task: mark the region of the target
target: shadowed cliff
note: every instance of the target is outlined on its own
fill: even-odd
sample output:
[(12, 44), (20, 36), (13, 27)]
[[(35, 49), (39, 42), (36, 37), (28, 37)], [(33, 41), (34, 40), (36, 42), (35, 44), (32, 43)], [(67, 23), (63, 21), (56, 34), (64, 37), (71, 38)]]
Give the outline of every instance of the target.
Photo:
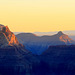
[(21, 33), (15, 36), (18, 38), (19, 42), (21, 42), (24, 46), (25, 44), (25, 48), (30, 51), (34, 54), (38, 54), (39, 55), (43, 53), (41, 52), (44, 52), (50, 45), (54, 46), (52, 45), (70, 45), (75, 44), (75, 41), (70, 38), (69, 37), (69, 36), (60, 31), (56, 34), (51, 36), (43, 36), (39, 37), (41, 36), (36, 36), (35, 34), (29, 33)]

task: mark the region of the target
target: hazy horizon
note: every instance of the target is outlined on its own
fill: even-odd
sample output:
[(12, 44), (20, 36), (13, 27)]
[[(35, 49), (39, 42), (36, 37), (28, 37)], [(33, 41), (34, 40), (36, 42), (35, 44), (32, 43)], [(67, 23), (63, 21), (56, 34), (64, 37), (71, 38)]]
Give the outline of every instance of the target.
[[(55, 31), (51, 32), (14, 32), (15, 36), (16, 35), (20, 33), (31, 33), (35, 34), (39, 36), (46, 35), (53, 35), (58, 33), (60, 31)], [(62, 31), (63, 33), (68, 35), (71, 36), (75, 36), (75, 30), (70, 30), (68, 31)]]

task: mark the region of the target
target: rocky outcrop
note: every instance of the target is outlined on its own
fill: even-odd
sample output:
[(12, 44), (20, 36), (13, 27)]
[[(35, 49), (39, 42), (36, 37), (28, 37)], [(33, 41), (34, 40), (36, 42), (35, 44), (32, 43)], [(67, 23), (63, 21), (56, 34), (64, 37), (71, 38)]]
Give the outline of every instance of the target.
[(59, 31), (57, 35), (60, 41), (64, 42), (66, 44), (71, 44), (75, 43), (75, 41), (70, 38), (69, 37), (69, 36), (60, 31)]
[(0, 25), (0, 75), (33, 75), (33, 73), (32, 69), (34, 62), (35, 64), (39, 63), (39, 60), (35, 57), (37, 56), (32, 55), (31, 52), (27, 51), (29, 50), (24, 49), (22, 44), (20, 44), (15, 36), (9, 29), (7, 26)]
[(8, 45), (12, 46), (15, 45), (19, 45), (19, 43), (15, 35), (9, 30), (8, 26), (0, 25), (0, 47), (8, 46)]

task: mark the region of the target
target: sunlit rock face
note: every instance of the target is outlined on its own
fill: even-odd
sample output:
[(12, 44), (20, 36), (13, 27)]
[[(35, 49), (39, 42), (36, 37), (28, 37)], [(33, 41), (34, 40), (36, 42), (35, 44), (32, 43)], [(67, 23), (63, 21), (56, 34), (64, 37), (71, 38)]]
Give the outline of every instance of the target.
[(0, 47), (3, 47), (8, 45), (12, 46), (13, 45), (19, 45), (19, 43), (17, 39), (13, 33), (9, 30), (8, 26), (5, 26), (0, 24)]
[(75, 41), (74, 41), (70, 38), (69, 37), (69, 36), (60, 31), (59, 31), (57, 35), (59, 38), (59, 40), (63, 42), (68, 45), (68, 44), (72, 44), (75, 43)]

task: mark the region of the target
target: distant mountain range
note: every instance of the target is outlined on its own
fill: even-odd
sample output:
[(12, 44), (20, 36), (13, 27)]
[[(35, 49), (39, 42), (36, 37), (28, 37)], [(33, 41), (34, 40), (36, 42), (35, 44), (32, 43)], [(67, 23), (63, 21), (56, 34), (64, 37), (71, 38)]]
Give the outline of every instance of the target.
[[(0, 25), (0, 75), (75, 75), (75, 44), (74, 46), (75, 42), (75, 41), (68, 37), (69, 36), (60, 31), (56, 34), (51, 36), (47, 35), (43, 36), (38, 36), (34, 34), (30, 33), (21, 33), (15, 36), (14, 33), (12, 33), (8, 27), (9, 26)], [(23, 44), (20, 44), (21, 43)]]
[[(59, 32), (57, 31), (53, 31), (55, 32), (33, 32), (33, 34), (36, 34), (38, 36), (50, 35), (50, 36), (55, 34)], [(75, 30), (72, 30), (68, 31), (61, 31), (64, 33), (70, 36), (75, 36)], [(15, 36), (16, 35), (20, 33), (26, 33), (24, 32), (14, 32)], [(25, 32), (28, 33), (30, 32)]]
[[(33, 32), (33, 34), (36, 34), (38, 36), (44, 36), (45, 35), (50, 36), (55, 34), (59, 32), (57, 31), (53, 32)], [(71, 39), (75, 40), (75, 31), (73, 30), (71, 31), (63, 31), (63, 33), (67, 34)], [(25, 33), (23, 32), (14, 32), (15, 35), (22, 33)], [(27, 31), (27, 33), (28, 33), (28, 32)]]
[[(55, 34), (59, 31), (54, 31), (56, 32), (35, 32), (33, 33), (39, 36), (43, 36), (46, 35), (50, 36)], [(63, 31), (63, 33), (67, 34), (71, 39), (75, 40), (75, 30), (71, 30), (73, 31)]]
[[(59, 31), (55, 31), (53, 32), (35, 32), (33, 33), (39, 36), (48, 35), (53, 35), (57, 33)], [(75, 30), (69, 30), (68, 31), (64, 31), (62, 32), (70, 36), (75, 36)]]
[(75, 41), (68, 37), (68, 35), (64, 34), (64, 33), (60, 31), (56, 34), (51, 36), (46, 35), (44, 36), (38, 36), (34, 34), (30, 33), (21, 33), (15, 36), (18, 38), (19, 42), (23, 44), (27, 50), (31, 51), (32, 53), (40, 55), (38, 54), (40, 54), (44, 51), (51, 45), (70, 45), (75, 44)]

